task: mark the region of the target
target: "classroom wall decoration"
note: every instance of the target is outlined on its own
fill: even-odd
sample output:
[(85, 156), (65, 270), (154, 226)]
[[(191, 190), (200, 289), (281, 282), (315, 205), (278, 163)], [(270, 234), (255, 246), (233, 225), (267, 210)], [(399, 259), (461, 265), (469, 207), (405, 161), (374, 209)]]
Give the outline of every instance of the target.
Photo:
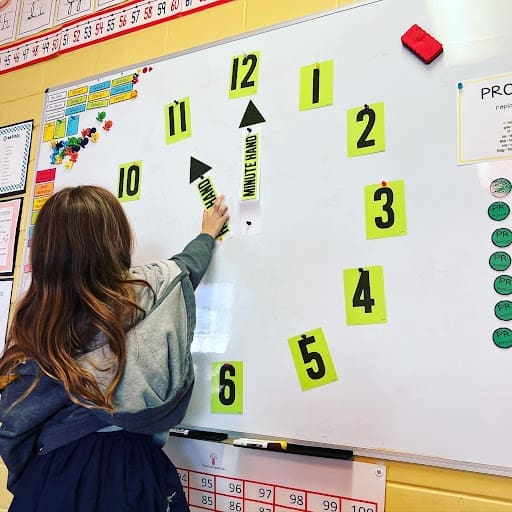
[(6, 336), (8, 328), (8, 322), (10, 310), (11, 297), (12, 291), (13, 279), (5, 279), (0, 281), (0, 350), (3, 351), (6, 339)]
[[(232, 214), (218, 243), (211, 269), (197, 291), (198, 319), (193, 349), (197, 379), (185, 425), (230, 432), (241, 432), (353, 448), (355, 453), (407, 458), (491, 472), (512, 473), (512, 449), (506, 441), (512, 419), (507, 382), (512, 362), (510, 253), (511, 235), (509, 224), (512, 170), (509, 136), (512, 109), (501, 109), (511, 92), (506, 48), (512, 43), (509, 22), (512, 6), (507, 0), (493, 0), (493, 8), (481, 12), (476, 0), (463, 3), (396, 0), (367, 2), (194, 51), (80, 81), (48, 91), (44, 108), (32, 207), (27, 225), (34, 226), (41, 203), (55, 189), (70, 185), (99, 184), (111, 190), (123, 204), (136, 232), (135, 262), (173, 256), (199, 231), (202, 212), (221, 192), (227, 195)], [(444, 51), (428, 64), (402, 45), (401, 36), (416, 23), (441, 42)], [(468, 156), (458, 146), (476, 131), (485, 135), (490, 129), (494, 135)], [(30, 227), (24, 259), (24, 286), (30, 280)], [(483, 92), (500, 85), (501, 96)], [(497, 114), (481, 113), (482, 102)]]
[(32, 137), (33, 121), (29, 120), (0, 127), (0, 196), (5, 196), (19, 194), (25, 192), (28, 167)]
[(0, 5), (0, 45), (14, 41), (18, 12), (20, 18), (18, 26), (17, 41), (0, 48), (0, 75), (39, 62), (53, 58), (65, 53), (138, 30), (226, 3), (232, 0), (130, 0), (119, 5), (119, 1), (98, 1), (94, 7), (93, 0), (20, 0), (19, 10), (15, 0), (1, 0)]

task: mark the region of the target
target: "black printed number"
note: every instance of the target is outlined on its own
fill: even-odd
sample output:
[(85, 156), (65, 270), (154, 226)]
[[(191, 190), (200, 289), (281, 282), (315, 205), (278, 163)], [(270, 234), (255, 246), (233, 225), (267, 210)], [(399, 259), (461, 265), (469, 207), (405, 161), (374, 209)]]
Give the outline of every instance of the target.
[(352, 305), (355, 307), (364, 307), (365, 313), (371, 313), (374, 305), (375, 301), (371, 296), (370, 284), (369, 271), (360, 269), (360, 275), (359, 279), (352, 301)]
[[(245, 75), (242, 79), (239, 87), (242, 89), (254, 87), (255, 81), (251, 79), (253, 75), (257, 65), (258, 59), (257, 55), (253, 54), (248, 54), (243, 58), (242, 62), (242, 66), (250, 65)], [(240, 64), (240, 58), (236, 57), (233, 61), (231, 84), (231, 90), (233, 91), (238, 88), (238, 76)]]
[(213, 496), (208, 496), (204, 495), (201, 497), (201, 501), (203, 505), (213, 506)]
[(315, 351), (309, 351), (307, 346), (316, 341), (313, 336), (308, 337), (304, 335), (298, 341), (298, 343), (304, 364), (306, 364), (314, 362), (317, 368), (309, 367), (306, 370), (307, 375), (313, 380), (318, 380), (324, 377), (326, 373), (325, 365), (320, 353)]
[(229, 364), (225, 364), (220, 368), (219, 375), (219, 400), (223, 405), (228, 406), (233, 405), (234, 401), (235, 403), (236, 393), (235, 382), (228, 377), (235, 377), (236, 373), (235, 367)]
[(119, 199), (128, 198), (133, 198), (137, 196), (139, 192), (140, 188), (140, 167), (136, 164), (131, 164), (126, 171), (124, 167), (119, 167), (119, 178), (118, 197)]
[(375, 223), (377, 227), (384, 229), (389, 228), (393, 226), (395, 221), (395, 215), (392, 206), (394, 198), (393, 190), (388, 187), (384, 187), (376, 190), (374, 194), (374, 201), (379, 201), (384, 197), (386, 201), (382, 206), (382, 210), (386, 213), (387, 217), (385, 220), (383, 217), (375, 217)]
[[(187, 132), (187, 127), (186, 108), (185, 101), (182, 101), (177, 104), (173, 104), (169, 105), (168, 109), (169, 129), (169, 136), (172, 137), (178, 133), (182, 133)], [(178, 112), (179, 118), (179, 128), (176, 127), (175, 116), (175, 108), (180, 110)]]
[(367, 124), (363, 132), (357, 142), (357, 148), (359, 149), (367, 147), (375, 146), (375, 139), (368, 139), (368, 137), (375, 124), (376, 115), (374, 110), (370, 108), (366, 108), (359, 111), (356, 116), (357, 122), (362, 122), (366, 116), (368, 119)]
[(294, 494), (290, 494), (290, 498), (289, 500), (290, 504), (299, 505), (299, 506), (304, 505), (304, 497), (300, 495)]
[(322, 505), (323, 511), (328, 512), (338, 512), (338, 502), (336, 501), (327, 500), (323, 500)]

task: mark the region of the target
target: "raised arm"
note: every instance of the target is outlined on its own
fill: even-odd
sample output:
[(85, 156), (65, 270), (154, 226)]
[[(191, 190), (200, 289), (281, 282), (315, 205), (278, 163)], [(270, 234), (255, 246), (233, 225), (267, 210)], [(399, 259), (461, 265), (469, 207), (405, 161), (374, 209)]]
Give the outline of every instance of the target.
[(170, 258), (174, 261), (184, 270), (189, 272), (191, 281), (194, 289), (198, 286), (210, 263), (213, 249), (215, 244), (215, 240), (225, 223), (229, 218), (227, 205), (224, 202), (224, 196), (220, 195), (214, 204), (210, 209), (204, 211), (203, 216), (201, 233), (195, 239), (188, 243), (182, 252)]

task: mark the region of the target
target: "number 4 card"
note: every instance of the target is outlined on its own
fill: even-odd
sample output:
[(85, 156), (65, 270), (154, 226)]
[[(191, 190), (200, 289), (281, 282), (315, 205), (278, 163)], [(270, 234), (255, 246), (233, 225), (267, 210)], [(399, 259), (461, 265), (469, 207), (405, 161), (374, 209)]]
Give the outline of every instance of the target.
[(387, 323), (383, 270), (383, 266), (370, 266), (372, 267), (344, 269), (344, 285), (346, 317), (347, 325), (360, 325), (380, 323)]

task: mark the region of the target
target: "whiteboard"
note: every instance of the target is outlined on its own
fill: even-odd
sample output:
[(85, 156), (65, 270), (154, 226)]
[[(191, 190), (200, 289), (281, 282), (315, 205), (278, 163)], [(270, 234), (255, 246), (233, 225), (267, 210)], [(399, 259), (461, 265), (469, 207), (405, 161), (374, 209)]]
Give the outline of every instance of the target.
[[(426, 457), (509, 471), (512, 467), (512, 447), (506, 441), (512, 419), (508, 381), (512, 352), (493, 345), (492, 332), (506, 324), (493, 315), (500, 297), (492, 286), (497, 275), (487, 260), (495, 250), (490, 236), (498, 224), (486, 215), (493, 200), (489, 186), (496, 177), (512, 177), (510, 161), (457, 166), (457, 82), (510, 71), (512, 5), (506, 0), (492, 0), (492, 7), (482, 12), (478, 1), (385, 0), (343, 9), (287, 25), (70, 84), (49, 91), (43, 114), (43, 137), (49, 138), (64, 114), (67, 127), (96, 127), (100, 138), (84, 147), (72, 169), (50, 163), (53, 152), (48, 141), (40, 143), (36, 170), (56, 169), (54, 188), (80, 184), (100, 184), (118, 193), (120, 173), (138, 161), (140, 173), (134, 200), (122, 202), (136, 232), (135, 262), (172, 256), (199, 231), (203, 205), (197, 185), (208, 178), (217, 192), (226, 193), (231, 209), (230, 232), (218, 243), (211, 268), (197, 291), (198, 320), (193, 350), (197, 381), (184, 425), (234, 432), (245, 432), (387, 453)], [(396, 236), (366, 239), (365, 186), (402, 182), (406, 229)], [(347, 156), (347, 111), (383, 108), (385, 150), (354, 157)], [(368, 272), (372, 295), (374, 277), (381, 286), (375, 307), (385, 301), (385, 308), (373, 324), (347, 325), (346, 304), (353, 296), (361, 302), (367, 296), (352, 289), (345, 300), (346, 270)], [(333, 69), (332, 105), (300, 111), (300, 68), (330, 62)], [(401, 45), (400, 36), (415, 22), (444, 43), (444, 53), (428, 67)], [(259, 53), (257, 90), (253, 95), (228, 98), (234, 59)], [(259, 136), (259, 200), (240, 202), (246, 136)], [(65, 115), (82, 90), (101, 94), (101, 84), (115, 80), (132, 99)], [(225, 362), (237, 370), (235, 411), (212, 412), (212, 395), (231, 392), (229, 386), (218, 390), (219, 376)], [(328, 382), (303, 390), (298, 374), (319, 373), (314, 357), (323, 335), (322, 351)], [(319, 334), (305, 350), (307, 360), (297, 366), (288, 340), (308, 339), (312, 332)], [(169, 109), (174, 103), (173, 120), (182, 124), (182, 138), (165, 143), (170, 130)], [(250, 100), (264, 119), (239, 128)], [(203, 164), (204, 178), (190, 183), (191, 156)], [(29, 271), (29, 249), (25, 250), (25, 271)]]

